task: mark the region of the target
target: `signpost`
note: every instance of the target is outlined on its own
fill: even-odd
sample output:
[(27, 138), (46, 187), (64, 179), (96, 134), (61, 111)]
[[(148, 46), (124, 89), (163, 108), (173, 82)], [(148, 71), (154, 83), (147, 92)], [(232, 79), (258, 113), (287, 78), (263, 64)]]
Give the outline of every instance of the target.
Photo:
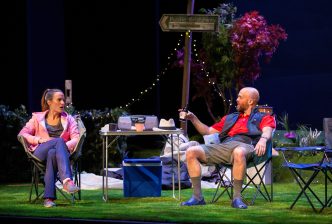
[[(181, 104), (182, 108), (188, 105), (190, 81), (190, 70), (191, 52), (192, 32), (219, 32), (219, 16), (217, 15), (193, 14), (194, 10), (194, 4), (195, 0), (188, 0), (187, 9), (187, 14), (163, 14), (159, 22), (162, 31), (167, 32), (171, 31), (176, 32), (185, 32), (185, 47), (183, 77), (182, 98), (182, 102)], [(187, 122), (181, 122), (181, 128), (183, 129), (184, 135), (187, 135)]]
[(163, 14), (159, 22), (161, 29), (165, 32), (173, 31), (176, 32), (185, 32), (189, 31), (196, 32), (219, 32), (219, 16), (217, 15), (212, 15), (190, 14), (192, 15), (184, 14)]

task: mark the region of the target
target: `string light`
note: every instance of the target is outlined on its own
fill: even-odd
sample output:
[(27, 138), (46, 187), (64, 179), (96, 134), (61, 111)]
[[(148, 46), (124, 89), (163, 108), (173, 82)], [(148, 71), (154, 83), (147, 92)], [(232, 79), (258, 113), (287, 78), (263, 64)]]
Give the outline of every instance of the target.
[[(215, 81), (213, 81), (209, 75), (209, 73), (206, 69), (206, 62), (199, 59), (199, 55), (200, 54), (196, 53), (193, 55), (197, 58), (195, 59), (197, 63), (201, 63), (203, 65), (201, 69), (201, 71), (206, 75), (204, 76), (208, 79), (208, 83), (212, 86), (213, 90), (217, 93), (218, 96), (222, 98), (223, 102), (227, 102), (225, 94), (221, 91), (219, 87)], [(193, 40), (194, 44), (191, 46), (193, 46), (193, 50), (194, 52), (198, 52), (197, 49), (196, 40)], [(230, 108), (233, 104), (230, 99), (228, 101)]]
[(180, 36), (179, 40), (178, 40), (175, 48), (171, 51), (167, 57), (167, 60), (166, 67), (161, 70), (160, 74), (157, 74), (156, 77), (152, 82), (150, 86), (140, 91), (139, 92), (138, 96), (134, 97), (132, 97), (130, 101), (125, 104), (121, 106), (118, 107), (121, 109), (126, 109), (135, 103), (141, 101), (145, 95), (146, 95), (152, 91), (156, 86), (165, 75), (169, 69), (170, 65), (172, 65), (171, 61), (174, 57), (174, 54), (176, 57), (176, 53), (181, 45), (182, 47), (183, 45), (183, 34), (180, 34)]
[[(181, 38), (177, 41), (177, 47), (176, 47), (171, 51), (167, 57), (167, 64), (165, 68), (164, 67), (160, 73), (161, 74), (157, 74), (155, 79), (154, 79), (149, 87), (140, 91), (139, 92), (138, 96), (134, 97), (132, 97), (130, 101), (125, 104), (119, 107), (121, 110), (122, 108), (126, 109), (135, 103), (141, 101), (145, 95), (146, 95), (160, 83), (161, 78), (163, 78), (168, 70), (169, 70), (170, 64), (171, 66), (173, 62), (171, 62), (172, 59), (176, 60), (178, 58), (174, 57), (178, 50), (183, 48), (183, 34), (179, 34)], [(213, 81), (209, 75), (209, 73), (206, 69), (206, 65), (205, 61), (200, 60), (197, 48), (197, 40), (194, 39), (192, 45), (194, 54), (193, 54), (196, 59), (194, 59), (197, 63), (201, 63), (203, 65), (201, 69), (205, 76), (208, 80), (208, 83), (212, 86), (213, 90), (217, 93), (218, 96), (222, 98), (223, 102), (226, 102), (226, 98), (225, 94), (221, 91), (219, 87), (215, 81)], [(190, 31), (189, 31), (185, 33), (186, 37), (186, 38), (190, 38)], [(229, 106), (232, 106), (233, 104), (230, 99), (229, 101), (228, 99)], [(179, 47), (182, 46), (182, 48)]]

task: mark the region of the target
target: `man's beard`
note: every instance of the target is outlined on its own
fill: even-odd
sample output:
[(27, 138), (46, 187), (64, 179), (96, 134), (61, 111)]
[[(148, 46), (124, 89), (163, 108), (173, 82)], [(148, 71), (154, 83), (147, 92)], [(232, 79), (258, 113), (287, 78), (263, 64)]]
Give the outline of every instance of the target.
[(238, 105), (237, 104), (236, 109), (237, 111), (241, 113), (244, 113), (246, 109), (247, 108), (242, 107), (244, 106)]

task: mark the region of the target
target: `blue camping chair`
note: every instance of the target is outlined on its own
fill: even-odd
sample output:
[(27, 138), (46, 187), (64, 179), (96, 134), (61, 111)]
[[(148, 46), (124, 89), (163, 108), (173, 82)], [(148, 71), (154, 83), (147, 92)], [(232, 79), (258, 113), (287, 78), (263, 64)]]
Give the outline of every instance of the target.
[[(321, 212), (327, 207), (331, 206), (331, 196), (328, 200), (328, 183), (332, 183), (332, 164), (329, 160), (327, 156), (328, 151), (325, 147), (313, 146), (309, 146), (305, 147), (294, 147), (276, 148), (276, 150), (281, 152), (284, 160), (282, 166), (289, 169), (295, 181), (299, 185), (300, 191), (297, 196), (294, 200), (289, 209), (293, 209), (295, 205), (299, 200), (300, 198), (304, 196), (311, 207), (315, 212)], [(324, 176), (324, 192), (322, 197), (321, 192), (315, 191), (315, 182), (321, 172)], [(308, 156), (312, 157), (308, 161)]]

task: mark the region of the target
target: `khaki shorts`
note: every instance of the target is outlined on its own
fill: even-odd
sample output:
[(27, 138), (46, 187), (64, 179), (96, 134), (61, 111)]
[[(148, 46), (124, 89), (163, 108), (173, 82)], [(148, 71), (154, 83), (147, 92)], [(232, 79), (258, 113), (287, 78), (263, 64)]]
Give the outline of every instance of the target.
[(205, 152), (206, 158), (206, 163), (202, 162), (203, 163), (207, 165), (213, 165), (222, 163), (225, 164), (231, 165), (233, 162), (233, 150), (238, 147), (242, 147), (246, 149), (246, 157), (247, 161), (251, 159), (254, 155), (254, 146), (250, 144), (243, 143), (238, 141), (230, 141), (225, 143), (219, 144), (209, 144), (201, 145), (201, 146)]

